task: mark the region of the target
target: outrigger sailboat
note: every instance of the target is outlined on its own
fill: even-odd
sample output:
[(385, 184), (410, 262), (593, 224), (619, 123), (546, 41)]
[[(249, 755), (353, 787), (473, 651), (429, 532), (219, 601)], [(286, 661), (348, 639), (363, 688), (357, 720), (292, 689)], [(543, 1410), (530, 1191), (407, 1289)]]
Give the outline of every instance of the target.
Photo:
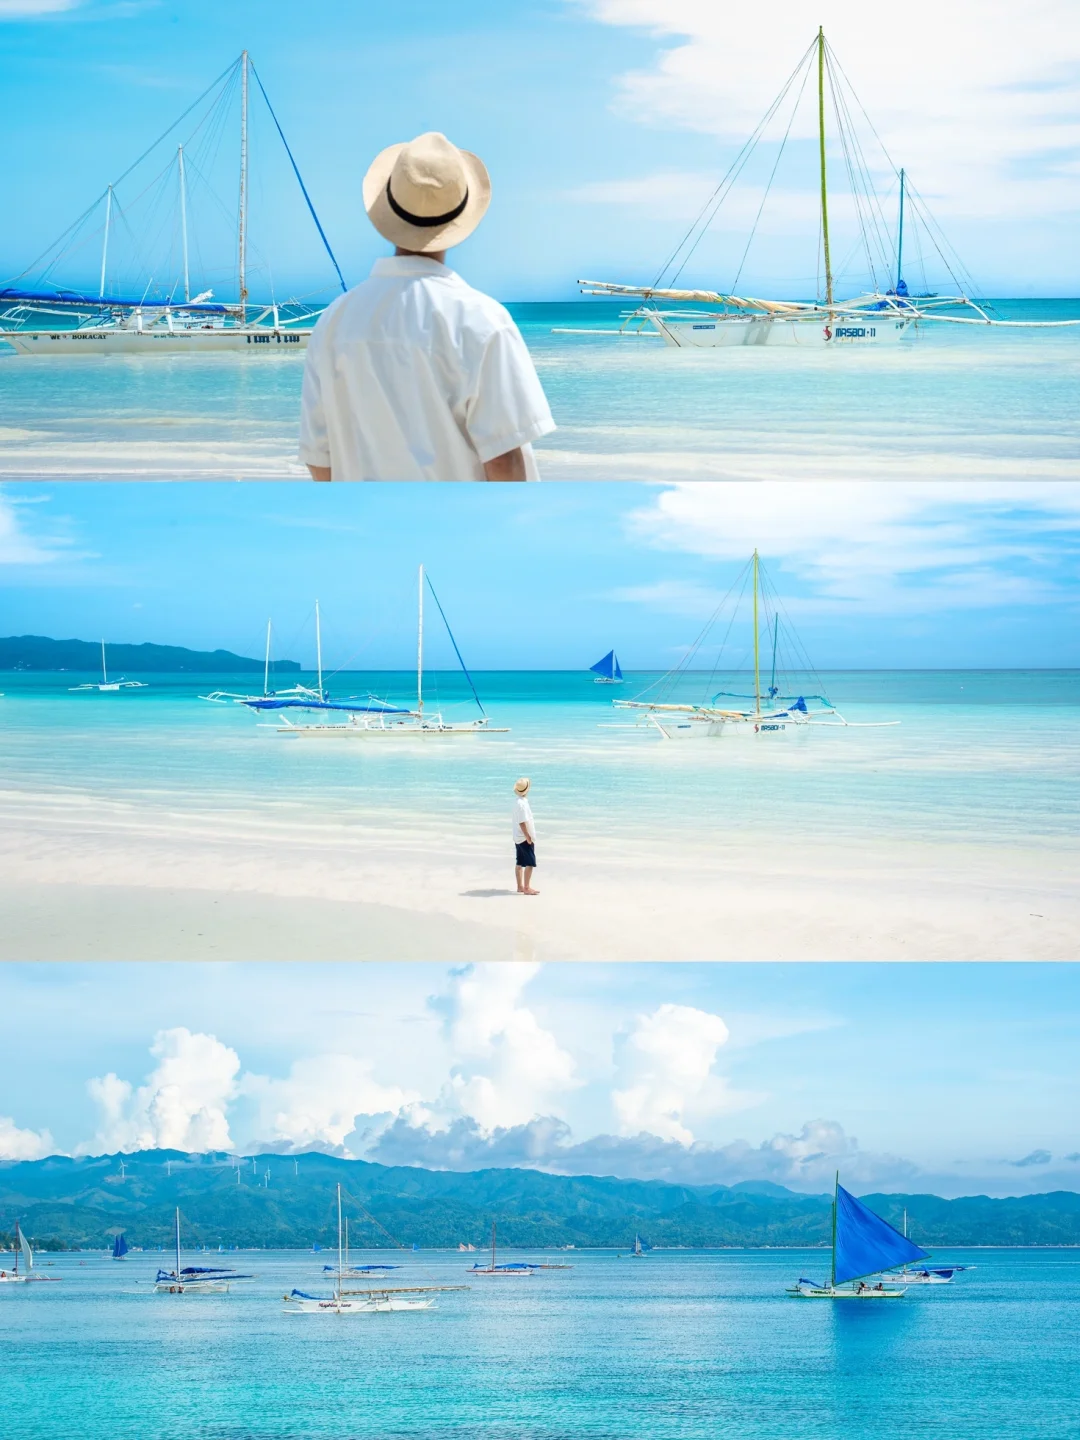
[(86, 682), (76, 686), (68, 687), (70, 693), (90, 692), (105, 693), (112, 693), (127, 689), (138, 688), (148, 688), (146, 683), (122, 678), (110, 680), (107, 673), (105, 641), (101, 640), (102, 678), (101, 682)]
[(468, 1286), (415, 1286), (373, 1287), (355, 1290), (344, 1289), (344, 1282), (348, 1275), (345, 1264), (344, 1252), (341, 1185), (337, 1184), (338, 1241), (338, 1262), (335, 1287), (332, 1296), (324, 1298), (308, 1294), (295, 1288), (284, 1299), (289, 1314), (326, 1314), (345, 1316), (429, 1310), (435, 1306), (434, 1294), (467, 1290)]
[(318, 688), (314, 690), (302, 685), (271, 691), (269, 687), (269, 677), (271, 666), (272, 619), (268, 619), (267, 625), (264, 668), (264, 688), (261, 695), (221, 691), (214, 691), (198, 698), (214, 703), (226, 704), (230, 703), (243, 704), (269, 700), (305, 700), (324, 701), (327, 697), (322, 685), (321, 634), (319, 602), (315, 600), (315, 623), (318, 664)]
[[(954, 1275), (965, 1271), (973, 1267), (962, 1265), (944, 1267), (910, 1269), (905, 1262), (899, 1272), (882, 1274), (882, 1279), (887, 1283), (896, 1283), (904, 1285), (919, 1284), (930, 1284), (937, 1285), (951, 1283)], [(908, 1214), (906, 1207), (903, 1212), (903, 1236), (908, 1239)]]
[(172, 1272), (159, 1269), (154, 1284), (155, 1291), (159, 1293), (179, 1294), (228, 1293), (233, 1282), (254, 1279), (252, 1275), (239, 1273), (229, 1267), (181, 1266), (180, 1212), (178, 1206), (175, 1211), (175, 1266)]
[[(249, 87), (254, 77), (342, 291), (347, 287), (263, 83), (245, 50), (118, 179), (111, 183), (62, 236), (19, 275), (0, 288), (0, 338), (22, 355), (76, 354), (204, 354), (228, 351), (262, 354), (306, 346), (318, 312), (306, 299), (252, 304), (249, 292)], [(239, 189), (235, 242), (237, 299), (218, 301), (210, 287), (193, 296), (188, 218), (190, 192), (189, 170), (209, 193), (215, 209), (222, 208), (191, 148), (201, 146), (209, 165), (221, 136), (222, 113), (240, 84)], [(120, 201), (125, 182), (137, 171), (144, 183), (132, 199), (132, 206), (145, 197), (154, 222), (165, 190), (172, 190), (178, 215), (181, 253), (158, 258), (164, 267), (180, 266), (163, 284), (159, 273), (140, 280), (141, 293), (132, 294), (130, 278), (117, 290), (110, 286), (110, 249), (117, 241), (118, 218), (128, 233), (129, 221)], [(97, 289), (54, 283), (50, 277), (63, 262), (73, 263), (76, 252), (95, 237), (100, 217), (100, 263)], [(163, 170), (147, 183), (141, 165), (191, 116), (190, 125)]]
[(611, 650), (597, 662), (590, 667), (590, 671), (595, 677), (593, 684), (618, 684), (623, 683), (623, 676), (615, 651)]
[[(416, 701), (414, 708), (399, 707), (370, 695), (363, 699), (309, 701), (302, 699), (258, 698), (241, 700), (250, 708), (261, 712), (290, 710), (344, 712), (348, 717), (340, 721), (296, 723), (284, 716), (281, 724), (275, 726), (279, 733), (297, 737), (322, 738), (361, 738), (375, 736), (459, 736), (508, 733), (507, 727), (492, 727), (430, 579), (420, 564), (418, 575), (418, 607)], [(425, 710), (423, 686), (424, 660), (424, 604), (425, 588), (429, 591), (437, 607), (459, 663), (480, 713), (480, 718), (466, 721), (447, 721), (440, 712)], [(321, 651), (319, 657), (319, 689), (322, 693)]]
[[(666, 739), (701, 739), (733, 734), (773, 736), (808, 725), (878, 728), (900, 722), (852, 722), (845, 719), (824, 693), (783, 693), (777, 679), (780, 637), (780, 605), (770, 585), (766, 591), (764, 568), (756, 551), (679, 665), (633, 700), (614, 699), (615, 709), (640, 712), (639, 721), (653, 728)], [(722, 613), (726, 611), (733, 595), (737, 602), (749, 581), (752, 597), (753, 694), (719, 691), (696, 704), (665, 700), (685, 679)], [(761, 647), (761, 610), (765, 607), (772, 644), (771, 674), (767, 685), (763, 685)], [(820, 685), (807, 660), (799, 670)], [(719, 667), (719, 656), (709, 675), (710, 687)], [(727, 629), (729, 635), (736, 619), (733, 613)], [(657, 698), (643, 698), (655, 690)]]
[[(832, 1255), (830, 1278), (827, 1284), (801, 1278), (786, 1293), (801, 1298), (826, 1298), (835, 1300), (901, 1298), (906, 1289), (888, 1283), (894, 1278), (883, 1273), (898, 1264), (929, 1258), (928, 1252), (915, 1245), (840, 1185), (837, 1172), (832, 1211)], [(876, 1276), (882, 1277), (874, 1284), (867, 1284)]]
[[(895, 241), (885, 233), (882, 208), (858, 137), (851, 128), (852, 103), (862, 109), (821, 29), (753, 133), (651, 285), (641, 286), (579, 279), (584, 295), (646, 302), (624, 316), (619, 335), (662, 339), (670, 346), (696, 348), (785, 344), (812, 347), (881, 344), (901, 340), (927, 322), (1019, 328), (1042, 328), (1078, 325), (1080, 321), (1008, 321), (995, 318), (986, 305), (971, 298), (975, 287), (901, 167), (882, 149), (889, 170), (899, 179), (899, 215)], [(820, 193), (820, 257), (823, 262), (823, 284), (814, 302), (770, 299), (700, 288), (677, 288), (677, 282), (768, 127), (793, 91), (795, 96), (784, 136), (732, 288), (738, 283), (800, 102), (816, 64), (818, 177)], [(846, 300), (838, 297), (830, 233), (826, 119), (827, 91), (838, 123), (870, 288)], [(950, 296), (910, 293), (903, 272), (905, 210), (920, 226), (958, 292)], [(608, 331), (563, 327), (561, 333), (612, 334)], [(660, 308), (669, 304), (702, 308)]]
[[(492, 1277), (515, 1278), (533, 1275), (541, 1267), (524, 1262), (497, 1262), (496, 1237), (496, 1223), (493, 1221), (491, 1229), (491, 1258), (487, 1265), (482, 1266), (477, 1263), (470, 1267), (468, 1273), (480, 1276)], [(548, 1268), (570, 1268), (568, 1267), (544, 1267)]]

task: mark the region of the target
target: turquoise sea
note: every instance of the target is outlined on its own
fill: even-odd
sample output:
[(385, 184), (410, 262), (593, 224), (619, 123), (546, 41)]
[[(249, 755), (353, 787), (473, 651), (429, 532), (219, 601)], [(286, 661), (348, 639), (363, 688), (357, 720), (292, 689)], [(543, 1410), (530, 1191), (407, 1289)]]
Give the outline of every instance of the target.
[[(48, 1272), (63, 1283), (0, 1290), (0, 1422), (6, 1440), (298, 1440), (432, 1436), (620, 1440), (908, 1440), (915, 1436), (976, 1440), (1072, 1440), (1080, 1407), (1080, 1251), (992, 1250), (941, 1252), (937, 1258), (976, 1264), (947, 1287), (912, 1287), (901, 1301), (834, 1304), (789, 1300), (783, 1288), (801, 1275), (819, 1276), (827, 1255), (818, 1251), (655, 1251), (642, 1261), (618, 1259), (613, 1252), (575, 1252), (572, 1268), (517, 1281), (475, 1281), (468, 1292), (441, 1295), (435, 1311), (343, 1319), (287, 1314), (280, 1298), (294, 1286), (318, 1290), (321, 1256), (296, 1252), (247, 1252), (231, 1258), (256, 1280), (220, 1296), (157, 1296), (149, 1287), (161, 1256), (133, 1254), (121, 1265), (99, 1256), (56, 1255)], [(417, 1279), (461, 1284), (467, 1261), (457, 1253), (423, 1252), (413, 1258)]]
[[(825, 673), (815, 678), (853, 728), (816, 726), (769, 737), (742, 736), (690, 743), (668, 742), (611, 707), (613, 694), (632, 699), (660, 677), (633, 673), (620, 688), (594, 684), (587, 674), (552, 672), (479, 673), (475, 678), (493, 726), (507, 726), (510, 733), (451, 740), (301, 741), (276, 732), (273, 717), (198, 700), (211, 689), (259, 689), (259, 676), (144, 676), (149, 688), (113, 694), (69, 694), (68, 687), (93, 675), (13, 673), (0, 675), (0, 786), (16, 809), (66, 814), (71, 825), (110, 815), (122, 827), (155, 813), (174, 823), (241, 821), (263, 836), (371, 825), (410, 832), (420, 817), (454, 834), (481, 834), (501, 825), (512, 780), (524, 772), (533, 779), (536, 811), (544, 839), (607, 845), (615, 832), (623, 845), (672, 846), (755, 837), (805, 846), (827, 838), (877, 842), (895, 839), (1032, 847), (1063, 853), (1076, 848), (1075, 797), (1080, 771), (1080, 671), (872, 671)], [(399, 703), (413, 702), (415, 676), (398, 673), (336, 674), (328, 683), (337, 696), (374, 693)], [(425, 675), (427, 706), (457, 720), (478, 714), (461, 673)], [(669, 697), (698, 702), (718, 689), (746, 690), (750, 676), (690, 674)]]
[[(616, 339), (623, 307), (604, 301), (510, 305), (535, 358), (559, 427), (540, 447), (542, 473), (550, 479), (644, 479), (888, 478), (1010, 480), (1075, 478), (1080, 472), (1080, 414), (1074, 401), (1080, 374), (1080, 329), (1013, 330), (938, 325), (893, 348), (820, 352), (782, 348), (690, 352), (669, 348), (660, 341)], [(190, 358), (20, 358), (0, 347), (0, 477), (284, 478), (303, 474), (295, 461), (303, 357), (291, 355)], [(994, 301), (1001, 319), (1080, 319), (1080, 300)], [(604, 330), (602, 335), (553, 333), (566, 326)]]

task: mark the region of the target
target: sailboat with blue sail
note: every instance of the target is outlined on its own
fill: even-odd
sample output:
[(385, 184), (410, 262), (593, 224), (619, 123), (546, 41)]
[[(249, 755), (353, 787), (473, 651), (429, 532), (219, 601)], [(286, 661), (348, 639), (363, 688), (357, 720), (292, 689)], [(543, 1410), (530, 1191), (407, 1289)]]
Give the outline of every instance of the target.
[[(801, 1298), (856, 1299), (902, 1298), (906, 1290), (884, 1277), (897, 1266), (931, 1258), (928, 1252), (916, 1245), (840, 1185), (836, 1175), (832, 1219), (832, 1260), (828, 1284), (801, 1277), (786, 1293)], [(873, 1277), (882, 1277), (872, 1284)]]
[(123, 1260), (129, 1252), (129, 1247), (123, 1232), (115, 1234), (112, 1252), (112, 1260)]
[(595, 677), (594, 683), (601, 684), (614, 684), (623, 683), (623, 675), (616, 655), (613, 649), (589, 668)]

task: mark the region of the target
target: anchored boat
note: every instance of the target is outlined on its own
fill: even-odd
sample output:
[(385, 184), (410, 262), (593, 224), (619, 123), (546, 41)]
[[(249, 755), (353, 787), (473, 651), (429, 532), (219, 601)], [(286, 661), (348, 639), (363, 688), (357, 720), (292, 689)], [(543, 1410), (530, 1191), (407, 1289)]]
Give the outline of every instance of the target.
[[(320, 309), (309, 296), (253, 304), (249, 291), (250, 250), (249, 85), (253, 77), (340, 286), (347, 287), (263, 83), (245, 50), (118, 179), (110, 183), (63, 235), (19, 275), (0, 287), (0, 338), (22, 355), (165, 355), (237, 352), (259, 355), (304, 349)], [(237, 155), (239, 182), (235, 237), (235, 299), (218, 300), (210, 287), (193, 295), (192, 247), (188, 224), (194, 174), (198, 195), (210, 220), (225, 208), (206, 172), (211, 167), (237, 87), (240, 92), (240, 119)], [(100, 238), (98, 288), (59, 283), (53, 278), (62, 266), (87, 268), (87, 248)], [(116, 245), (132, 231), (130, 211), (143, 206), (148, 234), (139, 236), (122, 280), (116, 279)], [(174, 139), (183, 125), (182, 137), (157, 175), (149, 177), (148, 158), (159, 156), (166, 140)], [(173, 226), (161, 215), (171, 198)], [(157, 252), (144, 262), (145, 247), (157, 245)], [(157, 260), (156, 274), (144, 269)], [(221, 271), (219, 263), (206, 273)]]
[[(649, 726), (667, 740), (718, 738), (730, 734), (773, 736), (812, 725), (877, 728), (900, 722), (852, 722), (845, 719), (823, 692), (820, 682), (790, 624), (784, 624), (783, 641), (790, 653), (786, 661), (781, 651), (781, 605), (755, 550), (731, 590), (714, 612), (678, 666), (631, 700), (616, 699), (612, 703), (617, 710), (638, 712), (637, 724)], [(719, 691), (708, 693), (721, 666), (725, 645), (735, 628), (739, 605), (750, 588), (753, 692)], [(725, 636), (709, 672), (705, 697), (698, 703), (681, 702), (666, 698), (685, 688), (691, 670), (722, 615), (728, 618)], [(818, 690), (795, 693), (781, 686), (781, 666), (785, 664), (796, 674), (811, 681)], [(762, 650), (762, 619), (773, 648), (768, 683), (763, 685)]]
[(793, 1297), (847, 1300), (902, 1298), (906, 1290), (891, 1283), (892, 1278), (884, 1273), (897, 1265), (930, 1258), (928, 1252), (914, 1244), (840, 1185), (837, 1173), (832, 1214), (832, 1260), (828, 1284), (801, 1278), (786, 1292)]
[(185, 1294), (228, 1293), (233, 1283), (253, 1279), (252, 1275), (239, 1273), (232, 1268), (203, 1266), (181, 1266), (180, 1212), (178, 1206), (175, 1211), (175, 1266), (172, 1272), (159, 1269), (154, 1284), (156, 1293)]
[(139, 688), (148, 688), (146, 683), (127, 679), (122, 677), (110, 680), (107, 673), (106, 654), (105, 642), (102, 638), (101, 645), (102, 669), (102, 680), (98, 682), (87, 682), (69, 688), (70, 693), (92, 692), (103, 693), (113, 693), (128, 689)]
[[(821, 29), (763, 118), (652, 283), (644, 286), (579, 279), (582, 294), (644, 302), (624, 315), (619, 334), (624, 337), (661, 339), (672, 347), (695, 348), (777, 345), (823, 348), (879, 346), (900, 341), (928, 322), (1019, 328), (1048, 328), (1077, 325), (1080, 321), (1007, 321), (994, 318), (988, 303), (975, 300), (976, 287), (902, 167), (897, 167), (874, 131), (888, 170), (898, 181), (898, 222), (894, 236), (886, 231), (883, 206), (851, 116), (858, 110), (864, 113)], [(753, 297), (739, 292), (738, 285), (803, 96), (816, 69), (818, 186), (820, 191), (819, 292), (814, 301)], [(730, 291), (680, 287), (676, 284), (775, 118), (787, 115), (786, 128)], [(826, 116), (827, 97), (837, 121), (858, 232), (851, 256), (861, 253), (861, 276), (870, 286), (846, 299), (839, 296), (830, 230)], [(904, 221), (919, 226), (919, 254), (930, 250), (957, 294), (912, 293), (904, 276)], [(610, 330), (562, 327), (560, 333), (612, 334)]]
[[(21, 1229), (17, 1218), (15, 1224), (14, 1249), (14, 1262), (12, 1272), (0, 1268), (0, 1284), (20, 1284), (59, 1281), (58, 1276), (45, 1276), (34, 1272), (34, 1255), (26, 1235)], [(20, 1257), (23, 1263), (20, 1271)]]

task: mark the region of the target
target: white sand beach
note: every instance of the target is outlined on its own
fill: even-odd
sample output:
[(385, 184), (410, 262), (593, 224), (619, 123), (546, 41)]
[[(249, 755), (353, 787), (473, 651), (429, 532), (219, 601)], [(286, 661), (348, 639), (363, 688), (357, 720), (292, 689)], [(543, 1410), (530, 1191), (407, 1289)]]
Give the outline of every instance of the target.
[(262, 959), (821, 960), (1075, 960), (1080, 914), (1072, 847), (817, 840), (811, 847), (778, 833), (774, 845), (656, 841), (583, 843), (553, 828), (540, 843), (537, 899), (513, 894), (512, 854), (500, 827), (454, 830), (436, 818), (427, 832), (415, 823), (354, 825), (212, 813), (145, 806), (88, 807), (83, 798), (8, 792), (0, 796), (0, 958), (8, 960), (113, 959)]

